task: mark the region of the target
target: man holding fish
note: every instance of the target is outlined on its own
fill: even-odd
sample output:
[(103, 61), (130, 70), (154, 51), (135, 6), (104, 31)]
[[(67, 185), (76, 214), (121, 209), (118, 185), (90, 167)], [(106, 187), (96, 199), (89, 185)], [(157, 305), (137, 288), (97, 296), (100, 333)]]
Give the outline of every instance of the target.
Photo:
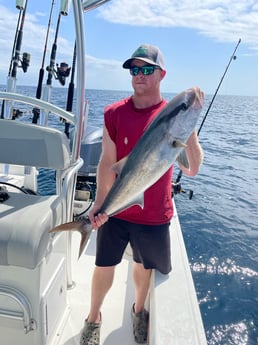
[(97, 190), (95, 203), (88, 216), (92, 226), (97, 231), (97, 242), (96, 265), (92, 281), (91, 306), (81, 334), (80, 345), (99, 345), (101, 318), (101, 307), (105, 297), (113, 282), (115, 267), (121, 261), (126, 245), (130, 243), (134, 259), (133, 278), (135, 289), (135, 302), (132, 307), (133, 330), (135, 341), (139, 343), (147, 343), (148, 317), (144, 305), (148, 292), (152, 268), (166, 275), (171, 271), (169, 223), (173, 215), (173, 208), (171, 196), (171, 187), (173, 163), (177, 159), (182, 170), (188, 176), (196, 175), (202, 162), (203, 156), (195, 128), (196, 122), (203, 105), (204, 94), (197, 86), (178, 95), (169, 104), (161, 97), (160, 84), (166, 74), (162, 54), (158, 48), (144, 43), (133, 53), (132, 57), (124, 62), (123, 67), (130, 70), (134, 92), (132, 96), (108, 106), (105, 110), (102, 151), (97, 173)]

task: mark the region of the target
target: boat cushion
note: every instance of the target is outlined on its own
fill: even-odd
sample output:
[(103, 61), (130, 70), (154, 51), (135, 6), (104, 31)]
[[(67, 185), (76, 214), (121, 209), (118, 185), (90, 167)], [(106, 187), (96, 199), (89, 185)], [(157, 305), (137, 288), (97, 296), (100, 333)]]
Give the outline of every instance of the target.
[(0, 265), (11, 265), (34, 269), (40, 262), (47, 252), (51, 243), (48, 230), (59, 224), (57, 219), (62, 219), (62, 203), (60, 197), (55, 195), (47, 196), (41, 196), (19, 193), (9, 192), (9, 199), (0, 204)]
[(41, 126), (33, 124), (26, 124), (18, 121), (2, 119), (0, 123), (0, 163), (30, 166), (41, 167), (53, 169), (64, 169), (68, 167), (70, 163), (70, 151), (69, 142), (65, 134), (56, 129)]

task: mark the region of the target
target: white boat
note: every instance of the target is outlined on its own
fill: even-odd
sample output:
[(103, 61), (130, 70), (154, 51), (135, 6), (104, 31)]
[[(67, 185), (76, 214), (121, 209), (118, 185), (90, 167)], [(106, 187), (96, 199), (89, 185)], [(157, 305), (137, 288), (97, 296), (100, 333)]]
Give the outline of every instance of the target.
[[(80, 237), (78, 233), (67, 233), (49, 234), (48, 230), (59, 224), (71, 221), (73, 217), (86, 210), (94, 201), (93, 193), (87, 186), (94, 183), (97, 161), (101, 145), (101, 130), (88, 127), (81, 142), (84, 125), (87, 121), (87, 107), (84, 98), (84, 73), (85, 69), (84, 24), (83, 12), (102, 4), (101, 0), (90, 1), (72, 0), (74, 14), (77, 54), (76, 110), (71, 113), (46, 101), (12, 92), (0, 92), (0, 99), (5, 100), (4, 118), (0, 120), (0, 306), (0, 345), (71, 345), (79, 344), (80, 331), (89, 310), (91, 277), (94, 267), (95, 245), (95, 232), (91, 235), (84, 252), (78, 262), (78, 252)], [(203, 324), (178, 217), (175, 206), (175, 213), (171, 223), (171, 238), (173, 271), (168, 275), (163, 275), (153, 271), (148, 299), (145, 306), (150, 312), (148, 344), (153, 345), (207, 345)], [(132, 258), (128, 247), (121, 263), (117, 268), (114, 284), (105, 301), (102, 312), (101, 344), (109, 345), (134, 344), (130, 312), (134, 300), (131, 275), (132, 267)], [(13, 102), (20, 102), (41, 110), (39, 124), (32, 124), (10, 119)], [(39, 167), (56, 170), (56, 194), (45, 196), (38, 195), (37, 176)], [(73, 139), (71, 143), (63, 132), (58, 129), (49, 127), (46, 116), (49, 112), (64, 119), (74, 126)]]

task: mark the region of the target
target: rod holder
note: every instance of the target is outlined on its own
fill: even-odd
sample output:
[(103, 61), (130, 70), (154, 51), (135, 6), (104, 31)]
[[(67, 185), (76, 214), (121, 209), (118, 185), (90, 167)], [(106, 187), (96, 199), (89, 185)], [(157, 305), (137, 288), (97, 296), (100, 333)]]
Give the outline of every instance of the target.
[(70, 0), (62, 0), (61, 3), (60, 9), (60, 13), (64, 16), (67, 16), (68, 14), (68, 12), (70, 4)]
[(19, 10), (23, 10), (25, 8), (25, 4), (26, 0), (16, 0), (16, 8)]

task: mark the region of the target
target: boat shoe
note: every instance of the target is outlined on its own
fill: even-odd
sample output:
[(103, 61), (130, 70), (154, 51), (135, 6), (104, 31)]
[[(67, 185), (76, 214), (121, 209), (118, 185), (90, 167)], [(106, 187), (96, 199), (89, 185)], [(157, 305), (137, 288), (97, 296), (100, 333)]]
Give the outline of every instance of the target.
[(101, 322), (99, 323), (87, 322), (89, 321), (85, 320), (85, 324), (81, 332), (80, 341), (80, 345), (99, 345), (100, 343), (100, 334)]
[(135, 313), (134, 308), (134, 304), (131, 312), (133, 324), (133, 332), (135, 340), (135, 342), (140, 343), (146, 343), (147, 341), (148, 331), (149, 313), (145, 309), (141, 312), (137, 313)]

